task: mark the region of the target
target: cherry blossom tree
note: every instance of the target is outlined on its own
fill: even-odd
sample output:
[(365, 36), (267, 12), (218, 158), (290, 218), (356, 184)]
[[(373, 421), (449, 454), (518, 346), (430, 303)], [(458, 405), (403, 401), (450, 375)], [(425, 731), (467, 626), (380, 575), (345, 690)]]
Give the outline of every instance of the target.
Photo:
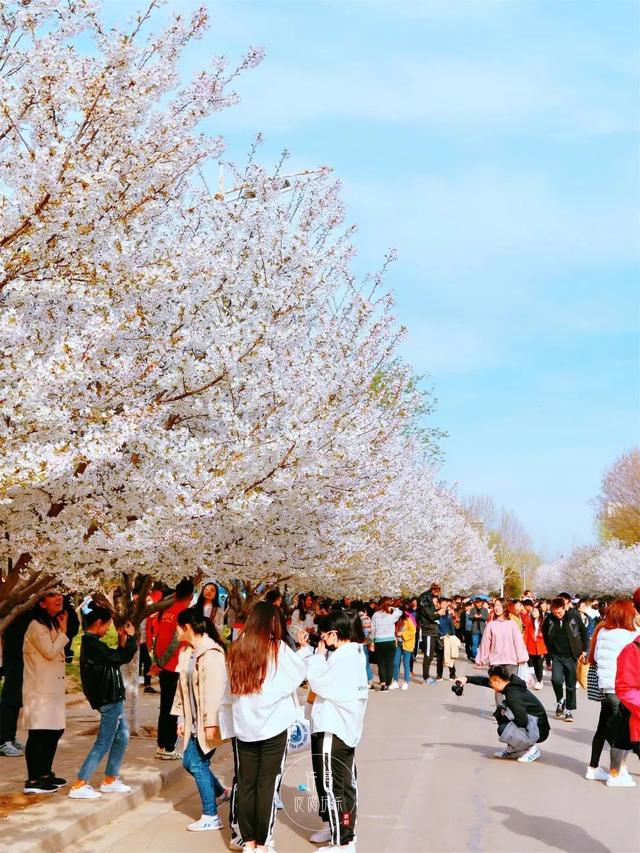
[[(176, 70), (180, 53), (207, 25), (203, 9), (188, 21), (178, 17), (163, 34), (142, 37), (154, 2), (127, 33), (103, 30), (95, 3), (78, 0), (61, 11), (45, 0), (8, 4), (1, 21), (4, 131), (0, 136), (1, 230), (0, 353), (0, 520), (5, 534), (0, 549), (9, 569), (0, 578), (0, 630), (52, 582), (84, 590), (109, 582), (121, 585), (120, 616), (145, 618), (144, 591), (155, 577), (172, 584), (184, 575), (247, 579), (252, 588), (291, 577), (301, 586), (362, 592), (392, 590), (431, 574), (460, 589), (490, 582), (496, 567), (491, 553), (427, 465), (417, 415), (423, 403), (411, 371), (397, 356), (398, 330), (381, 273), (359, 282), (351, 271), (353, 230), (345, 227), (339, 185), (326, 169), (292, 178), (266, 173), (252, 161), (234, 173), (238, 194), (211, 197), (199, 168), (221, 152), (222, 142), (197, 133), (200, 120), (234, 101), (227, 88), (237, 74), (260, 61), (256, 49), (232, 72), (221, 59), (184, 87)], [(96, 50), (84, 56), (74, 40), (81, 31), (91, 35)], [(135, 582), (143, 592), (134, 606), (129, 595)]]
[(628, 595), (640, 585), (640, 545), (626, 546), (615, 540), (599, 546), (578, 548), (567, 558), (539, 567), (535, 578), (538, 589), (542, 594), (552, 595), (564, 590), (581, 595)]

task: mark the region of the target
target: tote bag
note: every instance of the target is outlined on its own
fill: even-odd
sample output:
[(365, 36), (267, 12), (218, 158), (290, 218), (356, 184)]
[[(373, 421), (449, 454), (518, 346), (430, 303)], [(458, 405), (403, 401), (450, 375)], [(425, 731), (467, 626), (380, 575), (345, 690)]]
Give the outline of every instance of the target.
[(304, 717), (304, 711), (300, 706), (297, 690), (293, 690), (293, 696), (294, 702), (298, 710), (298, 717), (289, 728), (288, 733), (288, 752), (301, 752), (311, 748), (311, 730), (310, 721)]

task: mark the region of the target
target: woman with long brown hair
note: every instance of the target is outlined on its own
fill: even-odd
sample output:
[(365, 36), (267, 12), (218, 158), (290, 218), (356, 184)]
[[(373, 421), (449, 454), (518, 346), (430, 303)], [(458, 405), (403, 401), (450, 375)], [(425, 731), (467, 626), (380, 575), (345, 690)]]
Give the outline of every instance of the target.
[(265, 601), (256, 603), (248, 618), (243, 632), (232, 645), (228, 658), (230, 690), (235, 737), (234, 744), (238, 788), (234, 793), (240, 839), (235, 839), (247, 850), (265, 851), (270, 849), (275, 821), (276, 803), (285, 762), (289, 728), (300, 714), (295, 692), (306, 676), (306, 666), (303, 660), (283, 642), (281, 622), (277, 607)]
[[(636, 612), (632, 600), (616, 600), (608, 607), (605, 620), (598, 625), (592, 638), (589, 656), (590, 663), (596, 663), (598, 670), (598, 685), (603, 693), (600, 715), (592, 743), (591, 759), (585, 775), (588, 780), (605, 781), (608, 787), (632, 787), (636, 784), (626, 769), (625, 763), (628, 754), (626, 750), (615, 746), (616, 741), (612, 736), (617, 728), (624, 727), (625, 723), (619, 719), (621, 707), (615, 689), (617, 658), (624, 647), (634, 640), (639, 632), (635, 622)], [(599, 760), (606, 740), (610, 740), (610, 773), (599, 767)]]

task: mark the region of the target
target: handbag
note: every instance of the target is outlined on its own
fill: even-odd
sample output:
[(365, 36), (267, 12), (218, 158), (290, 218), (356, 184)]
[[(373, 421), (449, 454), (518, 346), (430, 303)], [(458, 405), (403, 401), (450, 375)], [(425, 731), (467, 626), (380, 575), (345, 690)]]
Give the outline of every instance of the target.
[(518, 677), (524, 681), (528, 688), (532, 688), (537, 682), (534, 669), (527, 664), (519, 664), (517, 673)]
[(298, 712), (297, 718), (290, 726), (288, 730), (288, 751), (295, 752), (300, 752), (311, 748), (311, 730), (310, 721), (304, 717), (304, 711), (301, 707), (298, 697), (297, 690), (294, 690), (292, 696)]
[(576, 669), (576, 676), (577, 682), (583, 690), (587, 690), (587, 685), (588, 673), (590, 668), (590, 664), (584, 662), (581, 658), (577, 660)]
[(604, 695), (603, 691), (600, 688), (598, 682), (598, 671), (597, 664), (593, 663), (589, 667), (587, 674), (587, 695), (590, 700), (602, 702)]

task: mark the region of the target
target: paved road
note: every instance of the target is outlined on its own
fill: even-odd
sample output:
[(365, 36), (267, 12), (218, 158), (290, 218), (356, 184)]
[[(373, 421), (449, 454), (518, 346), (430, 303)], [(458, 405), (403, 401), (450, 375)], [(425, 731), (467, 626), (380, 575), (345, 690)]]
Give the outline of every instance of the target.
[[(542, 747), (543, 759), (530, 765), (499, 761), (492, 756), (498, 745), (492, 716), (494, 694), (481, 688), (467, 687), (462, 698), (456, 698), (446, 680), (430, 688), (416, 682), (409, 691), (371, 694), (363, 741), (358, 750), (359, 798), (358, 853), (396, 853), (452, 851), (499, 853), (557, 850), (573, 853), (638, 853), (640, 849), (640, 784), (634, 789), (608, 789), (604, 784), (583, 779), (598, 708), (581, 690), (575, 724), (552, 721), (552, 735)], [(73, 846), (74, 853), (113, 853), (124, 850), (180, 853), (225, 851), (229, 832), (187, 833), (184, 826), (201, 814), (191, 777), (186, 777), (166, 790), (162, 797), (150, 801)], [(298, 788), (307, 782), (308, 757), (292, 761), (283, 788), (285, 812), (281, 812), (275, 838), (279, 853), (302, 853), (316, 849), (307, 841), (308, 831), (295, 823), (318, 826), (317, 816), (309, 813), (310, 797)], [(216, 762), (223, 780), (230, 781), (228, 754)], [(548, 680), (540, 695), (551, 712), (555, 704)], [(640, 783), (640, 765), (634, 756), (629, 768)], [(226, 818), (226, 805), (220, 812)]]

